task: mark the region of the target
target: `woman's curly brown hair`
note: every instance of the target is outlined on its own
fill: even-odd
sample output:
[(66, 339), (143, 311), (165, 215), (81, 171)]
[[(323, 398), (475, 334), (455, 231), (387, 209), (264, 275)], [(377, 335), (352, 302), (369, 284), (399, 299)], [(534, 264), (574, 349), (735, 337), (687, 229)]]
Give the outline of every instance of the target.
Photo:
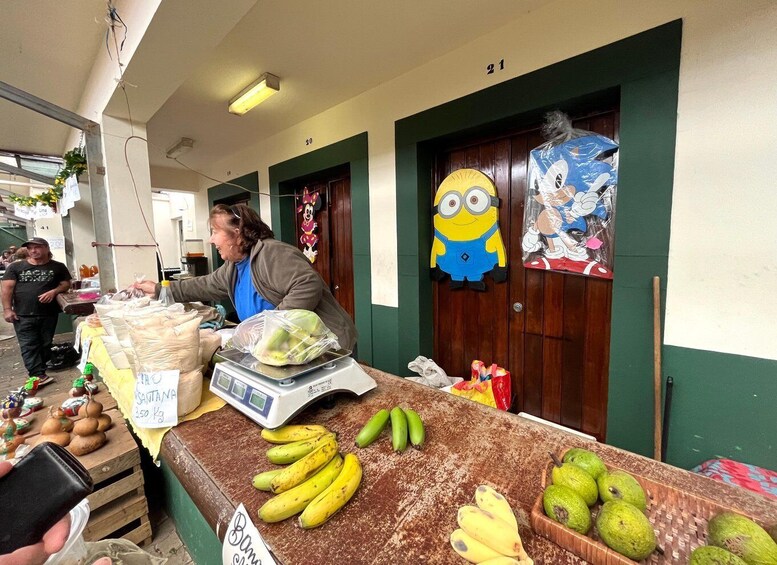
[(274, 234), (269, 226), (263, 222), (257, 212), (245, 204), (228, 205), (224, 204), (217, 204), (211, 209), (209, 217), (210, 222), (217, 215), (224, 215), (224, 223), (229, 227), (238, 229), (238, 245), (244, 253), (249, 254), (254, 245), (260, 240), (269, 239), (274, 238)]

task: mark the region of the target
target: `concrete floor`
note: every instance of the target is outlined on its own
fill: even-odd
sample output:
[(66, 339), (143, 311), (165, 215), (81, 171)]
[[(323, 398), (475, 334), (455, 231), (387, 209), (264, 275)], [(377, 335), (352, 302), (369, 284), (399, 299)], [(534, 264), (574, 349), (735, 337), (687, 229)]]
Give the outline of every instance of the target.
[[(169, 565), (189, 565), (193, 562), (176, 531), (174, 524), (161, 508), (154, 508), (152, 503), (150, 510), (150, 518), (152, 526), (153, 536), (151, 543), (143, 549), (154, 556), (166, 558)], [(11, 324), (0, 318), (0, 397), (13, 390), (18, 390), (24, 383), (28, 376), (22, 361), (18, 344)], [(47, 395), (67, 390), (71, 388), (73, 380), (80, 375), (79, 371), (75, 367), (48, 374), (55, 380), (43, 389)], [(55, 337), (55, 343), (73, 343), (73, 334), (60, 334)]]

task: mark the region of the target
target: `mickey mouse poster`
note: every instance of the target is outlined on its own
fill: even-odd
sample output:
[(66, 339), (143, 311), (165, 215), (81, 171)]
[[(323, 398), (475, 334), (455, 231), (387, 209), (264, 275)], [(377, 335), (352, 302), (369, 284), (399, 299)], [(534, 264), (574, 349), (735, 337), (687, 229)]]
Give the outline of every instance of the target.
[(531, 151), (530, 156), (527, 193), (525, 200), (522, 245), (524, 266), (528, 268), (565, 271), (607, 279), (613, 279), (612, 263), (613, 257), (615, 199), (617, 184), (617, 144), (604, 136), (572, 129), (567, 140), (560, 143), (549, 142)]

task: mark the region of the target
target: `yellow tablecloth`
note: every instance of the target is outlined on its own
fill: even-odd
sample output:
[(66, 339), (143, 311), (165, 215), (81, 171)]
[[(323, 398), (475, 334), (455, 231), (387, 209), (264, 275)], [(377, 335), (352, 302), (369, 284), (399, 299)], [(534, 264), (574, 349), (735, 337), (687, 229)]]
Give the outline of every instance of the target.
[[(108, 388), (125, 419), (129, 421), (134, 431), (155, 461), (158, 457), (164, 435), (172, 428), (143, 428), (136, 425), (132, 418), (132, 411), (136, 378), (130, 369), (116, 369), (100, 337), (105, 334), (104, 328), (93, 328), (83, 324), (81, 328), (81, 342), (91, 337), (91, 345), (89, 351), (89, 361), (100, 371), (100, 376)], [(193, 420), (208, 412), (217, 410), (226, 405), (224, 401), (211, 393), (207, 386), (203, 386), (201, 403), (195, 410), (184, 417), (179, 419), (179, 423), (184, 421)]]

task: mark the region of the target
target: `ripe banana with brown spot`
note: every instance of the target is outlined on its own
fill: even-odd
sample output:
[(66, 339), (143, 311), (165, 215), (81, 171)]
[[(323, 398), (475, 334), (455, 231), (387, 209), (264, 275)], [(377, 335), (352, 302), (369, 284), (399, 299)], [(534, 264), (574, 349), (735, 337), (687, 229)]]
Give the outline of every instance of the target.
[(501, 554), (473, 538), (461, 529), (455, 529), (450, 536), (450, 542), (455, 552), (470, 563), (480, 563), (489, 559), (492, 559), (503, 556)]
[(333, 435), (328, 441), (312, 452), (285, 468), (271, 480), (271, 491), (277, 494), (288, 490), (304, 482), (312, 476), (332, 459), (338, 453), (338, 444)]
[(525, 554), (518, 531), (510, 524), (498, 518), (491, 513), (474, 506), (467, 505), (459, 508), (457, 517), (458, 525), (470, 536), (494, 550), (503, 555), (514, 557)]
[(273, 497), (264, 504), (258, 511), (259, 518), (266, 522), (272, 523), (284, 520), (303, 511), (308, 504), (334, 481), (341, 471), (343, 464), (343, 458), (337, 453), (332, 460), (310, 478), (299, 485)]
[(352, 497), (361, 483), (362, 477), (362, 467), (358, 458), (353, 454), (349, 453), (344, 456), (343, 468), (333, 483), (312, 501), (308, 505), (299, 517), (299, 525), (306, 530), (322, 525), (344, 506)]
[(322, 435), (311, 439), (297, 441), (285, 444), (277, 445), (269, 449), (266, 454), (270, 462), (277, 464), (290, 464), (300, 459), (328, 441), (330, 437), (337, 437), (332, 433), (326, 433)]
[(270, 484), (273, 478), (280, 473), (284, 469), (275, 469), (260, 473), (254, 476), (252, 482), (253, 485), (256, 489), (264, 491), (271, 491), (271, 487)]
[(518, 530), (517, 520), (509, 503), (501, 494), (491, 487), (487, 485), (481, 485), (477, 487), (475, 495), (476, 503), (479, 508), (490, 512), (495, 516), (503, 520)]
[(329, 432), (324, 426), (318, 425), (287, 425), (273, 430), (269, 429), (262, 429), (261, 435), (263, 439), (271, 443), (278, 444), (282, 444), (314, 438)]
[[(527, 562), (523, 560), (519, 561), (511, 557), (504, 556), (500, 556), (495, 558), (480, 562), (481, 565), (522, 565)], [(534, 562), (528, 561), (532, 564)]]

